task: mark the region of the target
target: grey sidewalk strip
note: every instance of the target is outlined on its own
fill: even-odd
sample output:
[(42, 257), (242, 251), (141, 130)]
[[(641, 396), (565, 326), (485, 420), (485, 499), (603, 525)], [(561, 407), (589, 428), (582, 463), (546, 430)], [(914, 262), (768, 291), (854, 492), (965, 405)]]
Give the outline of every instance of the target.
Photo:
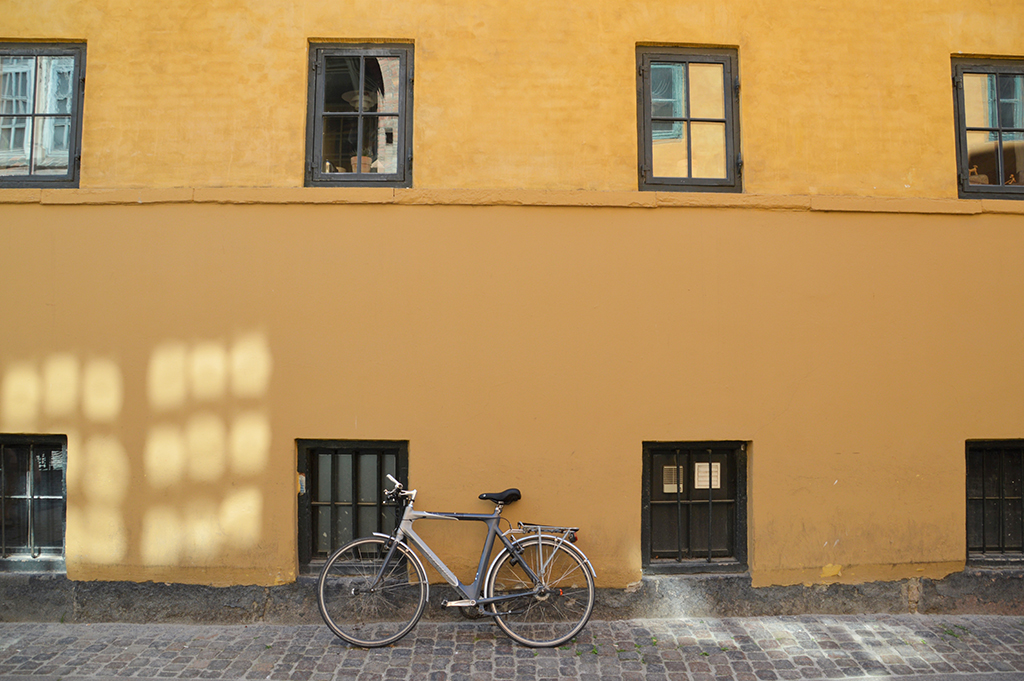
[(529, 649), (513, 643), (489, 622), (421, 622), (408, 637), (387, 648), (368, 650), (348, 647), (321, 625), (245, 625), (0, 623), (0, 677), (7, 679), (101, 680), (119, 678), (152, 679), (278, 679), (292, 681), (452, 681), (576, 679), (583, 681), (619, 680), (685, 681), (868, 678), (948, 680), (974, 678), (990, 681), (1024, 680), (1024, 618), (1001, 616), (928, 616), (910, 615), (820, 616), (592, 621), (573, 643), (553, 649)]

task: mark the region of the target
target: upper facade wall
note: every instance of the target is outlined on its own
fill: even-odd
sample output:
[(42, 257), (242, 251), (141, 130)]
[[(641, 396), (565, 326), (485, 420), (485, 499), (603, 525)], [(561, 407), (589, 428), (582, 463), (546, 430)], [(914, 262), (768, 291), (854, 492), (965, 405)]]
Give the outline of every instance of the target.
[(503, 0), (450, 0), (445, 2), (325, 3), (309, 0), (132, 2), (124, 0), (40, 4), (38, 0), (6, 0), (0, 40), (85, 40), (88, 44), (81, 187), (294, 187), (303, 185), (306, 136), (308, 49), (310, 41), (396, 40), (414, 43), (413, 187), (625, 191), (637, 189), (636, 46), (647, 44), (729, 46), (738, 49), (744, 193), (754, 194), (955, 198), (957, 194), (950, 57), (961, 54), (1024, 56), (1024, 17), (1016, 0), (966, 4), (959, 0), (853, 0), (839, 4), (802, 0), (742, 0), (732, 3), (600, 0), (581, 3), (510, 3)]

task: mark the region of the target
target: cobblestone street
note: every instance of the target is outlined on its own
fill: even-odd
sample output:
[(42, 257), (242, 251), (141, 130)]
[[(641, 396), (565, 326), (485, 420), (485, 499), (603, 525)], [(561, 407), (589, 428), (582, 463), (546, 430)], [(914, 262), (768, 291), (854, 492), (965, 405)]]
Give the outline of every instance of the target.
[(554, 649), (528, 649), (513, 643), (488, 622), (450, 623), (422, 622), (406, 639), (378, 651), (347, 647), (323, 626), (237, 625), (232, 626), (100, 624), (0, 624), (0, 677), (11, 679), (162, 678), (389, 681), (394, 680), (455, 681), (558, 679), (679, 681), (805, 679), (881, 677), (1024, 679), (1024, 621), (1021, 617), (880, 615), (876, 616), (802, 616), (765, 618), (593, 621), (573, 644)]

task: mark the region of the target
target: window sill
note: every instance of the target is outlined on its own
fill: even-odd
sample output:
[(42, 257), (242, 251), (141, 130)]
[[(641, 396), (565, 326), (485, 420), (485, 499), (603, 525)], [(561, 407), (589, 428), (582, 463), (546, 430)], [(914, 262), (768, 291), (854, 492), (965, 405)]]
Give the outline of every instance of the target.
[(1018, 553), (990, 554), (969, 554), (965, 565), (969, 568), (990, 569), (1011, 568), (1019, 569), (1024, 567), (1024, 553), (1017, 552)]
[(0, 572), (11, 573), (43, 573), (66, 574), (66, 565), (64, 557), (41, 557), (37, 558), (25, 557), (11, 557), (0, 559)]
[(713, 559), (709, 562), (703, 559), (679, 561), (669, 560), (662, 560), (654, 561), (644, 566), (643, 573), (657, 575), (670, 574), (745, 573), (749, 570), (747, 565), (732, 558)]

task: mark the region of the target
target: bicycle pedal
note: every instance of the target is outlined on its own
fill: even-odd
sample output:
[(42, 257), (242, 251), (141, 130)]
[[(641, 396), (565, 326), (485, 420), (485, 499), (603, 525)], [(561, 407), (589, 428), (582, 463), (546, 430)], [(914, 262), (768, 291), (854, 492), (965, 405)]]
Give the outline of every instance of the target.
[(477, 604), (475, 600), (459, 600), (455, 601), (442, 601), (442, 607), (467, 607), (474, 606)]

